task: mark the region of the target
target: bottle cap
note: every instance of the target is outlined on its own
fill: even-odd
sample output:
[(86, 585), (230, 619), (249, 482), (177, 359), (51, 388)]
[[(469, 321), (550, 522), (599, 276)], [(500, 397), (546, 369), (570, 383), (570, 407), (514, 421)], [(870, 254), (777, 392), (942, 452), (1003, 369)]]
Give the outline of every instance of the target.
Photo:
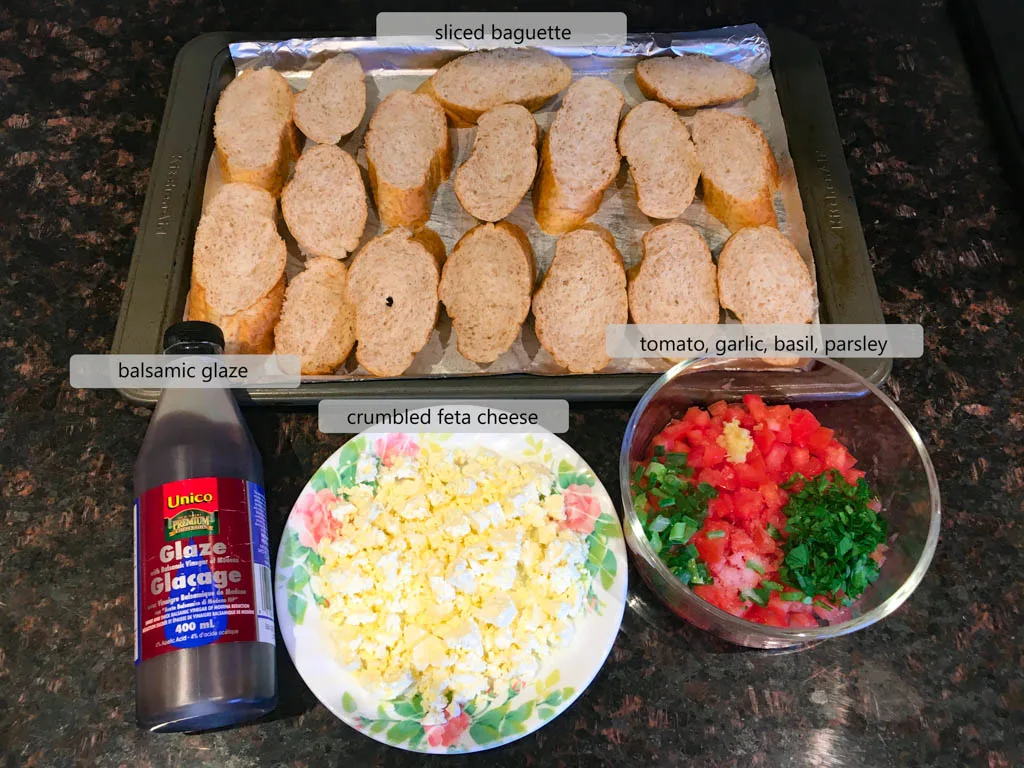
[(217, 325), (202, 321), (183, 321), (170, 326), (164, 333), (163, 341), (165, 350), (180, 344), (184, 344), (189, 346), (197, 344), (213, 344), (223, 349), (225, 345), (225, 341), (223, 333)]

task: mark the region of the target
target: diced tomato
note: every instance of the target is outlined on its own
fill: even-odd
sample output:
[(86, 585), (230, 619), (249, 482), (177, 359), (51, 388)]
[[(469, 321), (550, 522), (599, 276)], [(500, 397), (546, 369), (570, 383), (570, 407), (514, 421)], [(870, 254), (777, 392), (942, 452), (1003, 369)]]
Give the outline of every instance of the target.
[(776, 443), (764, 458), (766, 467), (768, 471), (777, 476), (782, 473), (784, 463), (788, 454), (788, 449), (786, 445), (780, 443)]
[(700, 445), (694, 445), (689, 451), (687, 457), (687, 462), (688, 466), (694, 469), (700, 469), (703, 465), (703, 458), (704, 448)]
[(751, 488), (742, 487), (734, 493), (734, 505), (736, 516), (743, 518), (752, 518), (758, 515), (764, 507), (764, 502), (759, 492)]
[(688, 443), (693, 446), (703, 445), (707, 439), (703, 429), (691, 429), (687, 431), (685, 436)]
[(766, 454), (770, 449), (776, 440), (775, 433), (769, 429), (755, 429), (752, 434), (756, 447), (760, 450), (762, 454)]
[(790, 449), (789, 458), (789, 463), (791, 468), (794, 472), (798, 472), (802, 474), (806, 474), (806, 465), (810, 457), (810, 453), (807, 448), (794, 446)]
[(790, 426), (788, 424), (783, 426), (775, 432), (777, 442), (788, 444), (792, 443), (792, 435)]
[(717, 489), (721, 487), (722, 483), (722, 471), (708, 467), (704, 467), (697, 476), (697, 483), (708, 483)]
[(726, 519), (731, 517), (733, 513), (732, 495), (728, 494), (720, 494), (717, 498), (713, 499), (709, 502), (709, 516), (713, 518), (722, 519)]
[(709, 467), (714, 467), (720, 465), (725, 461), (727, 454), (726, 449), (722, 446), (717, 444), (717, 442), (708, 442), (704, 444), (703, 465)]
[(818, 427), (808, 436), (807, 445), (814, 453), (820, 454), (824, 452), (833, 438), (834, 431), (825, 427)]
[(834, 439), (826, 449), (824, 457), (824, 461), (826, 469), (834, 469), (842, 473), (853, 467), (856, 461), (842, 445), (836, 441)]
[(791, 416), (789, 424), (791, 431), (793, 444), (799, 446), (806, 446), (810, 437), (820, 426), (818, 420), (808, 411), (804, 409), (797, 409)]
[(741, 407), (736, 405), (730, 405), (722, 415), (723, 422), (738, 421), (743, 426), (753, 422), (747, 411)]
[(705, 410), (697, 406), (692, 406), (687, 410), (683, 420), (688, 427), (698, 427), (702, 428), (707, 426), (710, 422), (710, 416)]
[(712, 585), (703, 585), (694, 587), (693, 591), (704, 600), (733, 615), (739, 616), (743, 614), (745, 608), (737, 589), (716, 584)]
[(752, 394), (744, 395), (743, 401), (755, 422), (764, 422), (767, 418), (768, 414), (768, 410), (763, 400), (760, 396)]
[(750, 534), (757, 552), (761, 554), (771, 554), (777, 551), (778, 547), (777, 542), (771, 538), (763, 524), (758, 523), (756, 526), (752, 526), (753, 530), (751, 530)]
[(803, 474), (810, 478), (816, 477), (818, 475), (824, 470), (824, 463), (819, 459), (813, 456), (805, 463)]
[(789, 624), (790, 628), (806, 628), (811, 629), (820, 627), (818, 621), (809, 613), (803, 613), (793, 612), (788, 614)]
[(747, 462), (741, 462), (732, 466), (739, 486), (746, 488), (757, 488), (768, 480), (767, 472)]
[(788, 494), (780, 488), (777, 484), (766, 482), (759, 486), (758, 490), (767, 508), (773, 510), (779, 510), (788, 500)]
[(852, 468), (842, 472), (842, 474), (845, 480), (852, 485), (856, 485), (859, 480), (865, 476), (865, 472), (856, 468)]
[(738, 481), (734, 465), (727, 463), (720, 469), (721, 476), (719, 489), (726, 491), (734, 491), (738, 486)]
[(729, 538), (732, 551), (735, 553), (754, 554), (756, 551), (753, 540), (746, 532), (738, 528), (734, 528)]
[(765, 625), (780, 627), (787, 627), (789, 624), (789, 618), (785, 613), (774, 610), (770, 608), (754, 605), (743, 614), (743, 618), (753, 622)]
[(721, 562), (725, 558), (729, 543), (728, 535), (717, 538), (708, 538), (707, 533), (711, 531), (720, 531), (725, 532), (729, 525), (714, 521), (708, 521), (703, 529), (692, 539), (692, 543), (696, 546), (701, 558), (709, 565)]
[(725, 400), (719, 400), (709, 406), (708, 411), (712, 417), (718, 417), (723, 415), (729, 407)]

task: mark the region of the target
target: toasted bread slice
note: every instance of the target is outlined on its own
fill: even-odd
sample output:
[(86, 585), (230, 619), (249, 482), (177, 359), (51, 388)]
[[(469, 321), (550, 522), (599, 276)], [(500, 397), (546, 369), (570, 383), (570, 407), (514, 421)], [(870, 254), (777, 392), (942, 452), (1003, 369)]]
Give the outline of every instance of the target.
[(297, 139), (291, 117), (293, 95), (289, 84), (281, 74), (268, 67), (254, 70), (245, 70), (228, 85), (221, 94), (215, 111), (214, 132), (218, 162), (225, 181), (246, 182), (266, 189), (276, 196), (297, 153)]
[(521, 104), (532, 113), (568, 86), (571, 78), (571, 69), (556, 56), (536, 48), (500, 48), (466, 54), (443, 65), (419, 90), (435, 97), (457, 124), (474, 125), (482, 114), (493, 107), (509, 103)]
[(619, 151), (627, 160), (636, 189), (639, 209), (646, 215), (658, 219), (672, 219), (680, 215), (692, 202), (700, 172), (696, 152), (687, 129), (681, 118), (670, 108), (656, 101), (646, 101), (637, 105), (624, 117), (618, 136)]
[(292, 113), (294, 123), (308, 139), (319, 144), (336, 144), (345, 136), (351, 133), (359, 126), (365, 112), (366, 102), (365, 76), (359, 61), (353, 54), (339, 53), (316, 68), (312, 73), (306, 88), (295, 96)]
[(354, 159), (345, 151), (333, 144), (322, 144), (307, 148), (296, 163), (294, 175), (282, 192), (281, 205), (285, 222), (301, 248), (312, 255), (343, 259), (357, 247), (366, 225), (367, 217), (366, 192), (359, 169)]
[(669, 222), (653, 228), (644, 235), (641, 242), (643, 253), (642, 261), (629, 272), (628, 292), (630, 313), (636, 324), (717, 324), (720, 316), (716, 275), (716, 268), (707, 244), (696, 229), (680, 222)]
[(563, 236), (557, 241), (553, 260), (533, 299), (534, 326), (539, 342), (559, 363), (573, 373), (590, 373), (603, 369), (610, 361), (606, 348), (607, 325), (624, 324), (628, 321), (628, 299), (623, 261), (610, 232), (595, 225), (586, 225)]
[(561, 234), (581, 224), (599, 209), (605, 190), (618, 174), (620, 162), (616, 141), (619, 119), (624, 103), (623, 93), (611, 83), (595, 77), (586, 77), (573, 84), (566, 93), (543, 144), (538, 181), (534, 186), (533, 200), (536, 219), (542, 230), (550, 234)]
[(452, 321), (460, 354), (477, 363), (491, 363), (512, 346), (530, 309), (535, 270), (532, 248), (521, 228), (507, 222), (495, 224), (481, 224), (468, 231), (456, 244), (443, 268), (438, 294)]
[(357, 361), (374, 376), (397, 376), (403, 373), (430, 338), (438, 316), (438, 287), (441, 266), (445, 255), (443, 243), (437, 234), (425, 228), (413, 232), (403, 227), (386, 232), (367, 243), (355, 256), (349, 270), (346, 299), (356, 308)]
[(779, 173), (776, 161), (767, 140), (759, 126), (748, 118), (717, 110), (704, 110), (697, 113), (693, 122), (693, 137), (702, 171), (703, 185), (703, 200), (707, 210), (734, 232), (745, 227), (765, 225), (776, 226), (777, 221), (774, 209), (774, 193), (779, 185)]
[(302, 374), (315, 375), (332, 373), (345, 362), (355, 343), (355, 309), (346, 299), (347, 269), (343, 263), (328, 257), (315, 257), (307, 262), (304, 271), (295, 276), (287, 286), (280, 318), (274, 333), (276, 354), (299, 355)]
[(380, 219), (385, 227), (411, 226), (424, 223), (429, 219), (434, 194), (439, 184), (448, 177), (451, 167), (451, 153), (445, 113), (434, 99), (426, 95), (400, 90), (392, 93), (381, 102), (371, 118), (365, 141), (370, 180)]
[(471, 156), (454, 174), (453, 187), (459, 202), (468, 213), (480, 220), (493, 222), (501, 220), (510, 214), (529, 190), (537, 170), (538, 156), (536, 147), (538, 134), (537, 122), (526, 108), (517, 104), (507, 104), (490, 109), (480, 117)]
[(642, 60), (636, 65), (635, 76), (638, 86), (646, 98), (661, 101), (676, 109), (687, 109), (722, 104), (742, 99), (754, 90), (756, 83), (753, 77), (739, 69), (701, 54), (688, 54), (676, 57), (663, 56)]
[(721, 305), (730, 310), (743, 322), (753, 324), (798, 324), (812, 322), (815, 310), (814, 284), (807, 266), (797, 249), (783, 234), (773, 227), (762, 226), (742, 229), (731, 236), (720, 253), (718, 264), (718, 288)]
[(193, 282), (189, 295), (187, 319), (210, 322), (220, 327), (225, 339), (225, 354), (270, 354), (274, 345), (274, 328), (278, 321), (285, 293), (285, 280), (283, 276), (263, 295), (247, 308), (228, 314), (219, 311), (208, 302), (208, 293), (202, 284)]

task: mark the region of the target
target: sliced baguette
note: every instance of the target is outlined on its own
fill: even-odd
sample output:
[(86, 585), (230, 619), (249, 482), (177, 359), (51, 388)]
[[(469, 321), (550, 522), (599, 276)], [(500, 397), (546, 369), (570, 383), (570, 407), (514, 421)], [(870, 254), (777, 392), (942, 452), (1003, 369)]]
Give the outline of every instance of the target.
[(556, 56), (536, 48), (500, 48), (466, 54), (446, 63), (418, 89), (436, 98), (457, 125), (474, 125), (482, 114), (493, 107), (509, 103), (521, 104), (532, 113), (568, 86), (571, 78), (571, 69)]
[(530, 310), (535, 269), (532, 248), (521, 228), (507, 222), (481, 224), (468, 231), (458, 242), (445, 262), (437, 295), (445, 306), (456, 334), (458, 351), (469, 360), (484, 364), (493, 362), (514, 343)]
[(643, 254), (641, 262), (629, 272), (628, 292), (630, 313), (636, 324), (717, 324), (720, 314), (715, 265), (708, 247), (700, 233), (692, 227), (679, 222), (669, 222), (653, 228), (644, 235), (641, 242)]
[(764, 225), (777, 226), (773, 202), (775, 191), (779, 185), (779, 172), (775, 158), (761, 128), (748, 118), (717, 110), (704, 110), (697, 113), (692, 124), (694, 142), (702, 171), (703, 185), (703, 201), (708, 211), (734, 232), (745, 227)]
[(306, 88), (295, 96), (292, 113), (294, 123), (308, 139), (319, 144), (336, 144), (345, 136), (351, 133), (359, 126), (365, 112), (366, 100), (365, 76), (359, 61), (353, 54), (339, 53), (316, 68), (312, 73)]
[(225, 338), (225, 354), (268, 354), (273, 351), (274, 328), (278, 321), (285, 293), (285, 280), (283, 276), (267, 292), (247, 308), (228, 314), (219, 311), (209, 303), (208, 293), (202, 284), (193, 283), (189, 294), (187, 319), (209, 321), (221, 328)]
[(448, 177), (451, 167), (450, 142), (445, 114), (433, 98), (401, 89), (392, 93), (381, 102), (371, 118), (365, 141), (370, 180), (380, 219), (385, 227), (411, 226), (424, 223), (429, 219), (434, 194), (439, 184)]
[(721, 305), (732, 312), (744, 323), (757, 324), (799, 324), (812, 322), (815, 309), (814, 283), (806, 264), (795, 246), (777, 228), (766, 226), (742, 229), (731, 236), (720, 253), (718, 263), (718, 288)]
[(562, 236), (557, 242), (553, 260), (533, 299), (534, 326), (539, 341), (558, 363), (573, 373), (590, 373), (603, 369), (610, 361), (606, 348), (607, 325), (624, 324), (628, 321), (628, 299), (623, 261), (610, 232), (595, 225), (587, 225)]
[(305, 269), (291, 280), (286, 289), (281, 316), (274, 333), (276, 354), (299, 355), (302, 374), (315, 375), (332, 373), (345, 362), (355, 343), (355, 310), (346, 298), (347, 270), (343, 263), (328, 257), (315, 257), (307, 262)]
[(586, 77), (573, 84), (566, 93), (543, 144), (538, 181), (534, 186), (533, 200), (536, 219), (542, 230), (550, 234), (561, 234), (580, 225), (599, 209), (605, 190), (618, 174), (620, 162), (616, 139), (620, 114), (624, 104), (623, 94), (611, 83), (595, 77)]
[(306, 149), (296, 164), (294, 174), (282, 192), (281, 201), (282, 212), (288, 228), (302, 249), (313, 255), (342, 259), (356, 249), (364, 231), (367, 219), (367, 204), (365, 187), (358, 167), (352, 156), (334, 144), (320, 144)]
[(526, 108), (517, 104), (506, 104), (491, 109), (480, 116), (471, 156), (455, 173), (453, 183), (455, 194), (465, 210), (477, 219), (492, 222), (498, 221), (509, 215), (529, 190), (537, 170), (538, 156), (536, 147), (538, 135), (537, 122)]
[(658, 219), (672, 219), (680, 215), (692, 202), (700, 172), (696, 152), (685, 124), (675, 111), (657, 101), (646, 101), (637, 105), (624, 117), (618, 136), (619, 151), (627, 160), (637, 194), (639, 208), (645, 215)]
[(356, 310), (356, 356), (359, 363), (375, 376), (397, 376), (403, 373), (430, 338), (438, 316), (438, 287), (441, 266), (445, 255), (443, 243), (437, 234), (425, 228), (416, 231), (401, 228), (388, 231), (367, 243), (355, 256), (349, 270), (346, 297)]
[(219, 188), (209, 201), (204, 201), (203, 216), (215, 215), (220, 211), (230, 211), (242, 212), (254, 218), (263, 218), (276, 219), (277, 213), (277, 201), (267, 190), (247, 183), (235, 182), (225, 184)]
[(268, 67), (254, 70), (245, 70), (228, 85), (221, 94), (215, 111), (214, 132), (218, 162), (225, 181), (246, 182), (266, 189), (276, 196), (297, 153), (297, 139), (291, 117), (293, 95), (289, 84), (281, 74)]
[(727, 103), (744, 98), (754, 90), (756, 83), (753, 77), (739, 69), (701, 54), (688, 54), (676, 57), (665, 56), (646, 59), (636, 64), (635, 75), (638, 86), (646, 98), (661, 101), (676, 109), (688, 109)]

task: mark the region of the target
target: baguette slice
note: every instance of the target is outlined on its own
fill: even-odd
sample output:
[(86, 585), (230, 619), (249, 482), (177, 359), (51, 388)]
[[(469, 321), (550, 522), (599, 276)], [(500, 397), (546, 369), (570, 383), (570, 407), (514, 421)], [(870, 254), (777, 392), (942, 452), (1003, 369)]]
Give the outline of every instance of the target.
[(215, 215), (219, 212), (244, 211), (246, 215), (256, 218), (268, 218), (276, 221), (277, 211), (277, 202), (273, 196), (263, 188), (240, 182), (226, 183), (218, 189), (209, 202), (204, 201), (203, 217)]
[(455, 173), (453, 183), (455, 194), (465, 210), (477, 219), (492, 222), (499, 221), (510, 214), (529, 190), (537, 170), (538, 158), (536, 146), (538, 135), (537, 123), (526, 108), (517, 104), (507, 104), (490, 109), (480, 117), (471, 156)]
[(293, 96), (290, 86), (283, 76), (269, 67), (254, 70), (245, 70), (229, 84), (221, 94), (215, 112), (214, 132), (218, 162), (225, 181), (246, 182), (266, 189), (276, 196), (297, 153), (297, 139), (291, 117)]
[(370, 180), (380, 219), (385, 227), (411, 226), (424, 223), (429, 219), (434, 194), (439, 184), (448, 177), (451, 169), (450, 141), (444, 112), (435, 100), (426, 95), (400, 90), (392, 93), (381, 102), (371, 118), (365, 141)]
[(592, 76), (577, 81), (567, 91), (543, 144), (538, 182), (534, 187), (533, 201), (536, 219), (542, 230), (550, 234), (561, 234), (579, 226), (599, 209), (605, 190), (618, 174), (620, 162), (616, 141), (619, 117), (625, 101), (622, 92), (607, 81)]
[(669, 222), (653, 228), (642, 237), (643, 258), (639, 265), (630, 270), (628, 291), (630, 313), (635, 323), (642, 324), (716, 324), (719, 320), (719, 304), (715, 265), (708, 247), (703, 238), (696, 229), (683, 223)]
[(556, 362), (574, 373), (590, 373), (603, 369), (610, 361), (606, 348), (607, 325), (624, 324), (628, 321), (628, 301), (623, 261), (610, 232), (595, 225), (586, 225), (563, 236), (557, 241), (553, 260), (533, 299), (534, 326), (539, 342), (555, 358)]
[(703, 199), (707, 210), (734, 232), (745, 227), (765, 225), (777, 226), (773, 200), (775, 191), (779, 185), (779, 172), (775, 158), (761, 128), (748, 118), (717, 110), (704, 110), (697, 113), (693, 122), (693, 136), (703, 176)]
[(783, 234), (773, 227), (762, 226), (740, 230), (729, 238), (718, 257), (718, 288), (721, 305), (730, 310), (744, 323), (757, 324), (799, 324), (811, 322), (815, 311), (814, 283), (807, 266), (797, 249)]
[(512, 346), (530, 310), (535, 268), (532, 248), (521, 228), (507, 222), (495, 224), (481, 224), (470, 230), (458, 241), (443, 268), (438, 294), (446, 309), (456, 333), (458, 351), (469, 360), (482, 364), (491, 363)]
[(279, 234), (273, 219), (259, 213), (258, 206), (235, 204), (245, 202), (242, 195), (232, 193), (228, 199), (223, 191), (215, 200), (211, 211), (201, 217), (196, 233), (193, 251), (192, 286), (201, 285), (205, 290), (206, 300), (215, 311), (224, 315), (231, 315), (249, 307), (266, 294), (283, 276), (287, 255), (285, 243)]
[(282, 192), (281, 203), (283, 215), (289, 230), (303, 249), (310, 254), (342, 259), (356, 249), (364, 231), (367, 219), (366, 191), (356, 162), (347, 152), (332, 144), (321, 144), (306, 149), (296, 163), (294, 175)]
[(571, 69), (556, 56), (536, 48), (499, 48), (466, 54), (443, 65), (419, 90), (436, 98), (457, 125), (473, 125), (484, 112), (500, 104), (517, 103), (533, 112), (568, 86), (571, 78)]
[(279, 317), (285, 293), (285, 280), (283, 276), (269, 290), (249, 307), (229, 314), (223, 313), (209, 303), (208, 293), (202, 284), (193, 282), (189, 295), (187, 319), (209, 321), (221, 328), (225, 338), (225, 354), (268, 354), (273, 351), (274, 329)]
[(365, 112), (366, 102), (365, 76), (359, 61), (353, 54), (339, 53), (316, 68), (312, 73), (307, 87), (295, 96), (292, 113), (294, 123), (308, 139), (319, 144), (336, 144), (345, 136), (351, 133), (359, 126)]
[(638, 197), (638, 206), (645, 215), (659, 219), (672, 219), (680, 215), (692, 202), (700, 172), (696, 151), (684, 122), (672, 109), (656, 101), (647, 101), (639, 104), (626, 115), (619, 130), (618, 143), (621, 154), (627, 159)]
[(343, 263), (329, 257), (316, 257), (307, 262), (305, 269), (287, 285), (280, 320), (275, 329), (275, 353), (280, 354), (291, 354), (300, 356), (301, 373), (311, 375), (332, 373), (345, 362), (355, 343), (355, 311), (346, 298), (348, 271)]
[(346, 295), (356, 312), (356, 356), (359, 363), (375, 376), (398, 376), (408, 368), (414, 357), (427, 343), (436, 323), (438, 312), (438, 286), (441, 266), (445, 255), (443, 243), (437, 234), (425, 227), (415, 232), (401, 228), (388, 231), (370, 241), (356, 254), (349, 270)]
[(687, 109), (722, 104), (744, 98), (755, 89), (756, 83), (753, 77), (739, 69), (701, 54), (689, 54), (677, 57), (662, 56), (643, 60), (636, 65), (635, 76), (638, 86), (646, 98), (661, 101), (676, 109)]

